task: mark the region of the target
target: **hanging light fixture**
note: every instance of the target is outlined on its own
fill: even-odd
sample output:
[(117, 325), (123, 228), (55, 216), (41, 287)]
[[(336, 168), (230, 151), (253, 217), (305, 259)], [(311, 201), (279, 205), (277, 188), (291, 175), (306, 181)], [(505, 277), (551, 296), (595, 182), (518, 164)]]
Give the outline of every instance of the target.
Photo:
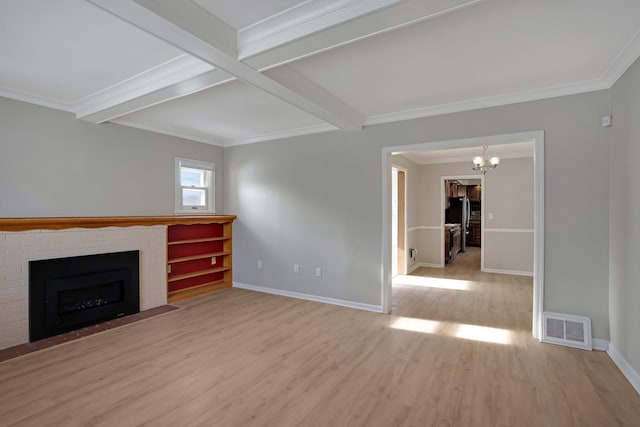
[(486, 158), (486, 153), (488, 146), (482, 146), (482, 156), (478, 156), (473, 159), (474, 166), (473, 170), (483, 171), (481, 172), (486, 175), (486, 171), (496, 168), (500, 162), (500, 158), (495, 156), (489, 159)]

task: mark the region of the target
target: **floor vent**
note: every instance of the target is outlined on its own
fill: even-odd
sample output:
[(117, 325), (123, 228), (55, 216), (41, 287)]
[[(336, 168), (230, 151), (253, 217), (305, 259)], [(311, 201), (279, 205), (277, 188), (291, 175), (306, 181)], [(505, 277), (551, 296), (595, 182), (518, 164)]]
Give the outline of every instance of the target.
[(592, 350), (591, 327), (591, 322), (589, 318), (581, 316), (544, 312), (543, 315), (543, 334), (542, 341), (548, 343), (556, 344), (588, 350)]

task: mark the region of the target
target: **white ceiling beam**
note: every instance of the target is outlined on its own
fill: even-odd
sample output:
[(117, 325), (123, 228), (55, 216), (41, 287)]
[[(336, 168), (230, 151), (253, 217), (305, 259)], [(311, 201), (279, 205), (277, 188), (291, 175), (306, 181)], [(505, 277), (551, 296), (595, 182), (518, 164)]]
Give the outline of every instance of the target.
[[(127, 105), (131, 106), (131, 101), (150, 94), (154, 101), (158, 93), (169, 87), (184, 86), (185, 81), (202, 81), (201, 74), (215, 70), (211, 65), (201, 61), (188, 54), (184, 54), (180, 56), (112, 86), (72, 103), (71, 110), (76, 113), (76, 117), (82, 119), (96, 123), (101, 123), (117, 116), (119, 111), (133, 112), (123, 106)], [(151, 105), (152, 99), (147, 99), (146, 106)], [(222, 78), (225, 72), (214, 73)], [(192, 85), (192, 89), (202, 90)]]
[(349, 21), (361, 16), (378, 11), (389, 6), (400, 3), (405, 0), (325, 0), (318, 2), (303, 2), (296, 6), (274, 15), (238, 31), (238, 47), (240, 60), (247, 58), (289, 42)]
[[(205, 20), (212, 16), (191, 1), (185, 0), (118, 0), (89, 0), (94, 4), (157, 37), (210, 64), (229, 73), (244, 82), (268, 93), (319, 118), (340, 128), (349, 130), (360, 129), (364, 121), (363, 117), (354, 110), (348, 118), (333, 109), (340, 103), (334, 98), (335, 102), (327, 102), (326, 97), (321, 101), (309, 99), (273, 80), (247, 65), (237, 60), (235, 55), (230, 54), (227, 49), (218, 47), (216, 35), (208, 32)], [(358, 117), (358, 121), (352, 121), (353, 117)]]
[(129, 92), (130, 96), (126, 99), (108, 104), (104, 104), (92, 110), (85, 110), (81, 113), (76, 110), (76, 117), (88, 121), (95, 123), (103, 123), (152, 106), (198, 92), (225, 83), (236, 80), (235, 77), (221, 70), (215, 69), (211, 70), (178, 82), (137, 96), (133, 93)]
[(331, 105), (333, 111), (350, 122), (357, 123), (363, 117), (349, 106), (336, 98), (330, 93), (303, 75), (287, 65), (270, 70), (265, 74), (270, 78), (286, 86), (297, 93), (309, 99), (312, 99), (324, 105)]
[[(278, 15), (261, 22), (260, 27), (264, 27), (261, 38), (255, 40), (249, 39), (246, 46), (241, 43), (246, 39), (243, 33), (251, 28), (239, 31), (239, 53), (242, 61), (261, 71), (291, 62), (361, 40), (454, 12), (477, 4), (487, 0), (420, 0), (388, 1), (386, 7), (376, 0), (363, 0), (369, 7), (365, 13), (355, 16), (349, 14), (352, 10), (347, 8), (328, 16), (320, 15), (315, 19), (304, 20), (300, 17), (292, 16), (289, 26), (276, 31), (268, 32), (268, 25), (273, 19), (278, 21), (273, 24), (276, 28), (287, 14)], [(325, 26), (319, 31), (317, 21), (322, 22)], [(379, 6), (376, 10), (373, 6)]]
[[(379, 34), (459, 10), (485, 0), (402, 0), (325, 0), (321, 2), (304, 2), (299, 6), (268, 18), (238, 32), (239, 55), (245, 63), (262, 72), (290, 62)], [(164, 88), (149, 87), (148, 93), (121, 89), (119, 96), (114, 96), (111, 92), (98, 94), (90, 99), (84, 100), (84, 105), (73, 108), (79, 118), (97, 123), (101, 123), (160, 103), (192, 94), (235, 79), (233, 76), (215, 68), (203, 74), (190, 77), (180, 82), (168, 83)], [(116, 3), (108, 0), (88, 0), (98, 5), (102, 2), (106, 5)], [(286, 81), (279, 79), (280, 83), (286, 86)], [(208, 40), (216, 40), (210, 34)], [(202, 11), (203, 15), (210, 17), (206, 12)], [(341, 100), (334, 103), (339, 105)]]

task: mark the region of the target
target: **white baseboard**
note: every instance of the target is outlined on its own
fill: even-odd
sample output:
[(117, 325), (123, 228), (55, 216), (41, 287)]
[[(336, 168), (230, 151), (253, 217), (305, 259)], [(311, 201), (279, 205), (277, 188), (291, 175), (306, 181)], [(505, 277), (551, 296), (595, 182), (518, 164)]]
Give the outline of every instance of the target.
[(408, 274), (421, 267), (434, 268), (443, 268), (443, 266), (439, 264), (435, 263), (418, 262), (414, 264), (414, 266), (410, 268), (407, 274)]
[(373, 305), (338, 299), (308, 294), (265, 287), (238, 282), (233, 281), (233, 287), (276, 295), (300, 299), (324, 303), (347, 307), (362, 310), (379, 313), (383, 313), (382, 306)]
[(421, 267), (420, 263), (415, 263), (413, 266), (408, 269), (407, 274), (409, 274), (416, 270), (417, 269)]
[(607, 353), (623, 374), (640, 395), (640, 376), (628, 362), (620, 352), (610, 343), (608, 348)]
[(593, 338), (592, 341), (592, 346), (593, 350), (602, 351), (608, 351), (609, 347), (609, 341), (607, 340), (597, 339)]
[(533, 272), (522, 271), (510, 270), (497, 269), (489, 268), (484, 268), (483, 272), (490, 273), (504, 274), (513, 275), (524, 276), (533, 277)]

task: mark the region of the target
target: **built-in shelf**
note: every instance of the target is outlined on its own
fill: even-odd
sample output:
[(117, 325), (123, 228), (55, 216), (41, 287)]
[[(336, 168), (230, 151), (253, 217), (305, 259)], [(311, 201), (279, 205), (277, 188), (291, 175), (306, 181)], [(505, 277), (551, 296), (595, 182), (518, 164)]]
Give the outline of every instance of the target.
[(186, 273), (177, 275), (173, 275), (168, 278), (168, 282), (174, 282), (186, 279), (191, 278), (208, 275), (210, 274), (227, 271), (231, 269), (230, 267), (219, 267), (205, 270), (201, 270), (189, 273)]
[(231, 237), (223, 236), (219, 237), (212, 237), (182, 240), (168, 242), (168, 245), (179, 245), (196, 243), (207, 242), (222, 241), (231, 239)]
[(215, 223), (199, 224), (182, 224), (167, 226), (167, 291), (168, 301), (172, 302), (212, 292), (232, 286), (232, 222), (235, 216)]
[(216, 257), (221, 256), (229, 255), (232, 253), (223, 251), (224, 252), (218, 252), (188, 256), (179, 258), (171, 259), (168, 260), (168, 264), (171, 264), (183, 262), (199, 259), (203, 259)]
[(169, 292), (168, 297), (171, 302), (174, 302), (206, 294), (217, 291), (223, 289), (232, 287), (231, 283), (223, 281), (216, 281), (212, 282), (203, 283), (203, 284), (180, 290)]

